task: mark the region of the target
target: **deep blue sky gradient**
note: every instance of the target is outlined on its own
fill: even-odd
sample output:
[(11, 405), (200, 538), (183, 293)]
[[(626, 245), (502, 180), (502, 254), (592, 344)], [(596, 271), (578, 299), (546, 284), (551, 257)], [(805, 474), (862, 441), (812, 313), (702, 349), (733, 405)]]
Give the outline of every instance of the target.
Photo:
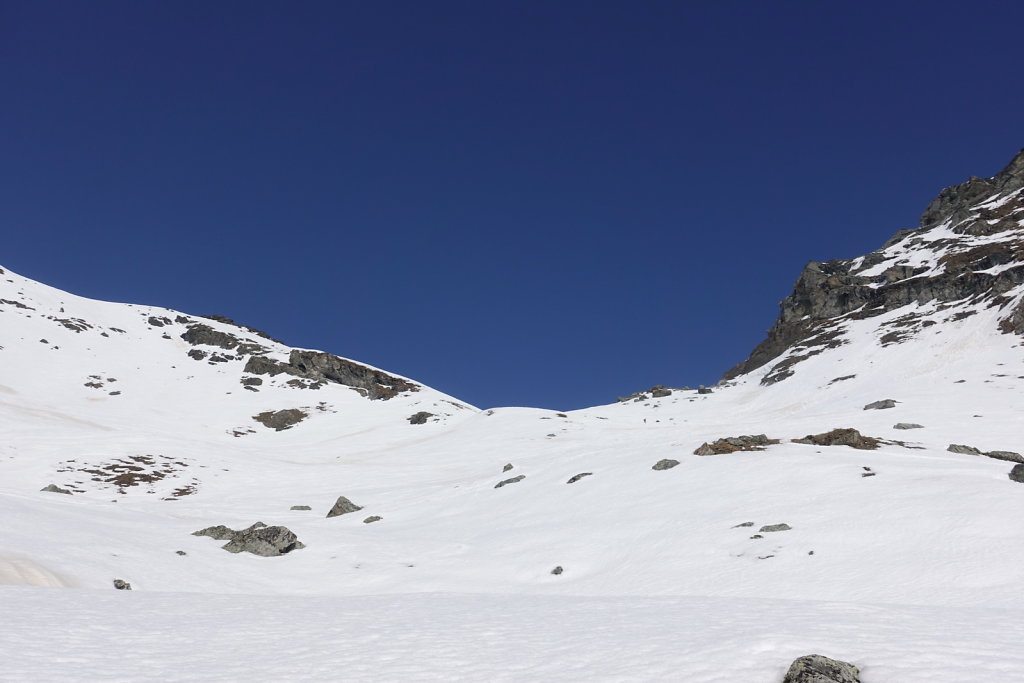
[(409, 376), (483, 407), (518, 404), (571, 410), (655, 385), (711, 384), (759, 342), (806, 261), (855, 256), (877, 248), (897, 229), (914, 226), (922, 209), (943, 186), (997, 172), (1024, 143), (1024, 91), (1019, 70), (1024, 5), (1008, 2), (402, 2), (0, 2), (0, 265), (80, 295), (227, 315), (296, 345), (323, 349)]

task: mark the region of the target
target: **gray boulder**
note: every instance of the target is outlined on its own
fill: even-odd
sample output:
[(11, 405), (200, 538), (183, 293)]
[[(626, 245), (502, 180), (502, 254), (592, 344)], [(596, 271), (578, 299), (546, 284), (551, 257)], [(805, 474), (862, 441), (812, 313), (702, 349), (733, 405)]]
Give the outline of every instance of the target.
[(589, 472), (582, 472), (571, 477), (567, 482), (567, 484), (572, 484), (577, 482), (583, 478), (588, 476), (592, 476), (593, 473)]
[(525, 479), (525, 475), (518, 475), (518, 476), (500, 481), (500, 482), (495, 485), (494, 488), (497, 489), (509, 484), (517, 483)]
[(311, 506), (305, 505), (295, 505), (290, 507), (290, 510), (297, 511), (307, 511), (312, 509)]
[(361, 506), (356, 505), (344, 496), (340, 496), (325, 517), (330, 518), (361, 510)]
[(897, 402), (892, 399), (884, 399), (886, 400), (875, 401), (864, 406), (863, 410), (869, 410), (888, 409), (896, 407)]
[(860, 683), (859, 668), (851, 664), (819, 655), (813, 654), (798, 658), (792, 663), (782, 683)]
[(698, 390), (697, 388), (697, 393), (700, 394), (704, 395), (713, 393), (713, 390), (704, 386), (705, 385), (699, 385)]
[(257, 523), (246, 529), (236, 532), (233, 538), (221, 548), (232, 553), (247, 552), (258, 556), (267, 557), (279, 556), (304, 547), (293, 532), (282, 526), (268, 526)]
[(121, 579), (114, 579), (113, 584), (114, 588), (118, 590), (132, 590), (131, 584)]
[(777, 532), (782, 531), (791, 530), (792, 527), (785, 523), (779, 523), (781, 524), (768, 525), (762, 526), (759, 530), (760, 533), (773, 532)]
[(377, 515), (373, 515), (363, 519), (363, 523), (367, 524), (376, 522), (382, 520), (382, 517)]
[(996, 459), (1017, 463), (1024, 463), (1024, 456), (1016, 452), (996, 450), (984, 453), (985, 456)]
[(695, 455), (704, 456), (726, 454), (741, 451), (762, 451), (769, 445), (779, 444), (779, 439), (770, 439), (764, 434), (755, 434), (721, 438), (711, 443), (705, 442), (694, 451)]
[(63, 494), (72, 495), (71, 491), (57, 486), (51, 483), (51, 484), (39, 490), (42, 492), (48, 492), (59, 493)]
[(947, 447), (947, 451), (954, 453), (972, 455), (980, 455), (983, 453), (978, 449), (967, 445), (955, 444), (951, 444)]
[(793, 439), (792, 443), (796, 443), (821, 446), (833, 446), (842, 445), (861, 450), (873, 450), (879, 448), (882, 441), (876, 438), (862, 435), (858, 430), (850, 428), (838, 428), (826, 433), (808, 435), (801, 439)]
[(923, 428), (923, 425), (918, 424), (914, 423), (898, 423), (893, 426), (894, 429), (905, 430), (918, 429)]
[(673, 393), (671, 389), (667, 388), (662, 385), (656, 385), (649, 390), (651, 394), (652, 398), (660, 398), (669, 396)]
[(560, 575), (564, 572), (563, 567), (559, 566), (557, 566), (552, 569), (550, 573), (553, 575)]
[(679, 460), (669, 459), (660, 460), (652, 466), (652, 470), (665, 470), (673, 468), (679, 464)]
[(514, 467), (512, 463), (507, 463), (503, 468), (502, 472), (507, 472), (513, 469)]
[(1016, 482), (1020, 483), (1024, 483), (1024, 464), (1016, 464), (1010, 471), (1008, 475), (1010, 480)]
[(197, 536), (207, 536), (215, 539), (229, 541), (221, 548), (233, 553), (248, 552), (259, 556), (268, 557), (283, 555), (295, 550), (305, 547), (290, 530), (282, 526), (268, 526), (261, 522), (257, 522), (244, 530), (233, 530), (223, 525), (216, 525), (192, 533)]
[(426, 424), (429, 418), (434, 416), (434, 414), (429, 412), (424, 411), (420, 411), (412, 415), (407, 418), (410, 424), (415, 425)]

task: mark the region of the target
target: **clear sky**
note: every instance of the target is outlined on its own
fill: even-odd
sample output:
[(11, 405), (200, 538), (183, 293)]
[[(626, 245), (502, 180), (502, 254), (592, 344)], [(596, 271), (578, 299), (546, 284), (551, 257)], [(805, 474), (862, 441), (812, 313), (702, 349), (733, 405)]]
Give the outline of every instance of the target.
[(320, 348), (412, 377), (482, 407), (514, 404), (572, 410), (652, 386), (712, 384), (760, 340), (806, 261), (851, 257), (876, 249), (897, 229), (915, 226), (921, 210), (943, 186), (997, 172), (1024, 144), (1021, 32), (1024, 4), (1009, 2), (651, 2), (516, 1), (202, 2), (0, 1), (0, 265), (80, 295), (226, 315), (298, 346)]

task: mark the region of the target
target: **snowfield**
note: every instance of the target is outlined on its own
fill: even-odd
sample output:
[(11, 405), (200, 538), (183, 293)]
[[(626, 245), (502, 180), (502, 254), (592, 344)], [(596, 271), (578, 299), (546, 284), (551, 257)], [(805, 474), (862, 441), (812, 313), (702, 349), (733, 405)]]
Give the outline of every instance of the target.
[[(181, 338), (196, 323), (262, 347), (256, 354), (285, 364), (291, 349), (239, 327), (159, 308), (89, 301), (4, 271), (0, 275), (0, 594), (5, 616), (0, 630), (1, 680), (437, 680), (780, 681), (793, 658), (814, 652), (857, 664), (864, 682), (1018, 681), (1024, 668), (1024, 485), (1007, 477), (1014, 462), (946, 450), (953, 443), (988, 451), (1024, 452), (1024, 356), (1018, 336), (995, 332), (1000, 309), (980, 307), (968, 316), (928, 304), (843, 323), (845, 343), (798, 362), (788, 380), (761, 387), (768, 365), (704, 394), (685, 389), (567, 413), (529, 408), (478, 409), (427, 387), (374, 401), (337, 382), (311, 389), (302, 377), (244, 372), (251, 355)], [(241, 530), (258, 521), (291, 529), (306, 547), (275, 557), (227, 553), (220, 542), (191, 532), (219, 524)], [(720, 438), (762, 433), (780, 442), (761, 451), (695, 456), (696, 447)], [(791, 442), (839, 427), (884, 441), (877, 451)], [(934, 322), (903, 343), (880, 344), (881, 327), (911, 310)], [(261, 413), (301, 409), (302, 421), (278, 432), (253, 418)], [(332, 519), (324, 516), (340, 495), (363, 508)], [(898, 402), (892, 409), (864, 410), (881, 398)], [(407, 419), (421, 410), (432, 414), (422, 425)], [(114, 591), (113, 579), (130, 582), (133, 591)], [(651, 469), (663, 458), (679, 462), (668, 469)], [(73, 495), (39, 491), (51, 483)]]

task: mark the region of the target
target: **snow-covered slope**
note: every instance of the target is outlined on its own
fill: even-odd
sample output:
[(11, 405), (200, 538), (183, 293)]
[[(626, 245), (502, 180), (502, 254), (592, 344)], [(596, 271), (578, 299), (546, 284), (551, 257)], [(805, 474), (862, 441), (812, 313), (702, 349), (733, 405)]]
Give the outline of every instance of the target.
[[(925, 214), (924, 224), (864, 258), (809, 265), (765, 344), (710, 393), (659, 388), (610, 405), (566, 413), (514, 407), (482, 411), (402, 377), (322, 353), (291, 349), (240, 325), (156, 308), (85, 300), (4, 271), (0, 280), (0, 584), (76, 587), (75, 592), (0, 588), (0, 599), (18, 610), (14, 678), (74, 676), (75, 665), (31, 659), (39, 647), (66, 648), (89, 667), (85, 678), (314, 678), (347, 667), (355, 680), (458, 678), (474, 679), (779, 680), (791, 658), (821, 648), (861, 666), (865, 681), (1011, 681), (1024, 621), (1024, 486), (1006, 476), (1021, 452), (1024, 370), (1020, 317), (1024, 258), (1017, 246), (1024, 232), (1019, 155), (1001, 175), (947, 190)], [(106, 637), (50, 633), (72, 609), (117, 621), (157, 666), (147, 675), (87, 653)], [(258, 521), (291, 529), (305, 546), (274, 558), (227, 553), (220, 542), (190, 532), (220, 524), (239, 530)], [(250, 671), (242, 654), (213, 671), (219, 652), (201, 634), (241, 631), (216, 647), (285, 636), (293, 658), (267, 658)], [(763, 433), (774, 442), (760, 450), (694, 455), (706, 441)], [(200, 631), (188, 644), (201, 664), (185, 664), (157, 637), (160, 629), (179, 631), (190, 622)], [(791, 441), (839, 428), (858, 429), (874, 450)], [(332, 647), (332, 627), (361, 634), (358, 646)], [(325, 516), (340, 495), (363, 508), (334, 518)], [(131, 582), (133, 593), (113, 593), (114, 578)], [(895, 407), (865, 410), (866, 404), (886, 399)], [(600, 624), (609, 618), (623, 625), (619, 635)], [(330, 615), (353, 608), (339, 628)], [(52, 482), (73, 495), (39, 491)], [(229, 594), (261, 595), (239, 604)], [(265, 610), (275, 625), (254, 623)], [(306, 649), (328, 659), (307, 661)]]

